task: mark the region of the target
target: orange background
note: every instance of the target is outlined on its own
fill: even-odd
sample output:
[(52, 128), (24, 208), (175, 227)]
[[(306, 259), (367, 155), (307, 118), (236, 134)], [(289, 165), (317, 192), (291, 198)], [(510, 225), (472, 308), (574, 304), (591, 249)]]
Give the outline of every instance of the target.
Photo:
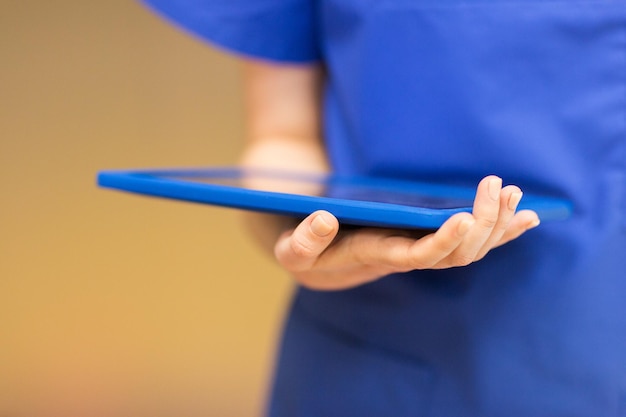
[(252, 246), (241, 229), (236, 211), (153, 199), (98, 189), (94, 184), (97, 170), (107, 168), (225, 165), (236, 162), (242, 135), (238, 63), (167, 25), (134, 1), (113, 0), (101, 2), (4, 0), (0, 7), (0, 416), (257, 416), (262, 413), (281, 318), (291, 290), (290, 280)]

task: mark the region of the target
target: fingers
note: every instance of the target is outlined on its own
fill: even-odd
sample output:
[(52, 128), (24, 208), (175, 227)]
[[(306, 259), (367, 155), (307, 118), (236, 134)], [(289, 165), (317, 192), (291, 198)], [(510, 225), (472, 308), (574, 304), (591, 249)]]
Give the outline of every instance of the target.
[(458, 213), (447, 220), (437, 232), (415, 242), (411, 249), (410, 257), (414, 269), (438, 269), (457, 250), (477, 222), (469, 213)]
[(499, 220), (501, 200), (502, 181), (499, 177), (493, 176), (488, 176), (481, 181), (478, 186), (472, 213), (476, 222), (468, 233), (463, 241), (455, 251), (453, 255), (455, 262), (461, 265), (466, 265), (474, 261), (481, 250), (491, 235)]
[(538, 226), (540, 224), (540, 220), (537, 214), (531, 210), (522, 210), (516, 213), (510, 222), (508, 227), (504, 234), (500, 238), (497, 243), (495, 243), (493, 247), (497, 247), (517, 238), (522, 235), (526, 231)]
[(518, 205), (522, 197), (522, 193), (518, 186), (507, 186), (502, 189), (500, 196), (498, 219), (491, 232), (487, 240), (476, 255), (474, 260), (482, 259), (490, 249), (491, 249), (497, 244), (508, 229), (510, 222), (513, 218)]
[(460, 244), (445, 258), (431, 268), (444, 268), (458, 266), (464, 266), (483, 258), (491, 249), (517, 238), (527, 230), (540, 224), (536, 213), (529, 211), (523, 211), (516, 214), (517, 207), (522, 197), (522, 191), (516, 186), (507, 186), (502, 189), (502, 180), (494, 176), (488, 176), (479, 183), (472, 214), (476, 222), (467, 233)]
[(274, 250), (276, 258), (281, 265), (292, 272), (310, 269), (317, 260), (320, 255), (331, 243), (335, 237), (339, 228), (339, 224), (336, 218), (328, 212), (324, 211), (317, 211), (310, 215), (297, 226), (294, 230), (285, 232), (278, 240)]
[(356, 233), (350, 236), (346, 241), (349, 257), (356, 259), (359, 263), (369, 265), (384, 265), (396, 272), (431, 268), (447, 257), (456, 249), (475, 222), (471, 214), (467, 213), (458, 213), (446, 221), (435, 233), (427, 235), (417, 240), (391, 231), (384, 232), (371, 229)]

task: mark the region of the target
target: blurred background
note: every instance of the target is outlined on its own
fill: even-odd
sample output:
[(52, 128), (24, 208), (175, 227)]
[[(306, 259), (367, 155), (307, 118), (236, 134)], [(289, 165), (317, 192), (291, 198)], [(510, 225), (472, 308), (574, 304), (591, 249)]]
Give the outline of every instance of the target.
[(162, 21), (134, 0), (91, 2), (72, 0), (0, 0), (0, 416), (261, 416), (283, 314), (292, 288), (289, 279), (249, 242), (239, 223), (237, 211), (147, 198), (98, 189), (94, 177), (99, 169), (227, 165), (236, 162), (243, 135), (238, 66), (234, 59), (213, 50)]

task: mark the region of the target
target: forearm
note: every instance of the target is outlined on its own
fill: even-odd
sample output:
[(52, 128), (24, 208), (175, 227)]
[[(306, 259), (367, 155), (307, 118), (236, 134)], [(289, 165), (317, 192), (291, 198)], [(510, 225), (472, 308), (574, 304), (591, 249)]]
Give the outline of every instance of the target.
[[(313, 66), (304, 67), (275, 65), (257, 62), (248, 62), (244, 65), (247, 119), (247, 141), (239, 164), (244, 167), (317, 174), (327, 173), (329, 169), (321, 137), (320, 120), (320, 94), (322, 82), (322, 73), (320, 68)], [(247, 212), (243, 215), (244, 223), (251, 234), (266, 252), (272, 253), (274, 245), (279, 236), (285, 229), (295, 226), (295, 219), (285, 217)], [(298, 193), (298, 190), (291, 189), (286, 191)]]

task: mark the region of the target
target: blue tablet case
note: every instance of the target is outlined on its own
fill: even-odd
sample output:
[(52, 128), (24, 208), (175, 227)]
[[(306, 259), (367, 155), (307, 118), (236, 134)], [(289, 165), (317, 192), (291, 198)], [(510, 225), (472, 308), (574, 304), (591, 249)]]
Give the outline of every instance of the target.
[[(302, 218), (317, 210), (327, 210), (337, 217), (341, 223), (359, 226), (414, 229), (438, 228), (453, 214), (464, 211), (471, 212), (475, 188), (379, 178), (363, 177), (317, 176), (294, 173), (252, 170), (245, 170), (237, 168), (209, 168), (202, 169), (120, 170), (99, 172), (97, 180), (100, 186), (145, 195), (234, 208), (286, 215)], [(559, 220), (569, 217), (572, 210), (571, 203), (562, 199), (525, 194), (518, 209), (531, 209), (536, 211), (542, 221)], [(301, 194), (300, 190), (314, 190), (314, 195)]]

